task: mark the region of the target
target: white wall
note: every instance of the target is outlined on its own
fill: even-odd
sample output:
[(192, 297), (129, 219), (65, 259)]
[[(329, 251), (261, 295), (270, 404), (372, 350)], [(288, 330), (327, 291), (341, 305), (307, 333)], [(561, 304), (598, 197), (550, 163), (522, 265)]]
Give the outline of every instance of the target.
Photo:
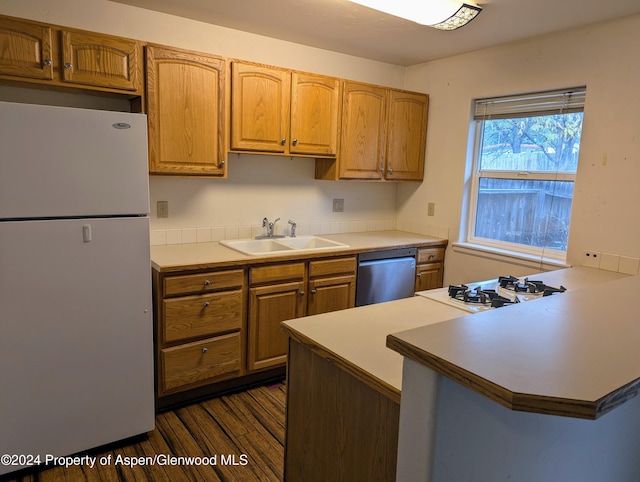
[[(397, 184), (315, 181), (314, 176), (314, 161), (310, 159), (293, 159), (268, 156), (229, 154), (229, 179), (150, 178), (153, 244), (250, 236), (266, 215), (271, 220), (281, 216), (280, 229), (285, 228), (288, 218), (300, 223), (300, 233), (332, 233), (395, 228), (397, 195)], [(0, 4), (0, 13), (55, 24), (111, 34), (230, 57), (394, 87), (403, 87), (405, 68), (313, 48), (102, 0), (3, 0)], [(0, 98), (6, 100), (31, 101), (22, 89), (14, 90), (0, 86)], [(157, 200), (169, 200), (169, 219), (156, 219), (155, 209)], [(332, 213), (332, 198), (344, 198), (344, 213)], [(56, 94), (52, 103), (78, 105), (75, 100)], [(48, 102), (53, 96), (34, 91), (35, 102)]]
[[(407, 73), (407, 88), (430, 93), (430, 107), (426, 157), (425, 182), (418, 186), (400, 186), (398, 221), (400, 227), (408, 226), (419, 232), (425, 221), (450, 227), (450, 242), (461, 240), (461, 214), (466, 205), (464, 198), (469, 149), (467, 144), (472, 101), (476, 98), (586, 85), (587, 92), (581, 152), (575, 190), (568, 254), (568, 263), (581, 265), (583, 250), (592, 250), (635, 258), (640, 257), (640, 136), (639, 128), (640, 97), (637, 93), (640, 63), (637, 47), (640, 43), (640, 15), (580, 29), (511, 44), (411, 67)], [(484, 258), (457, 253), (450, 247), (447, 252), (445, 282), (460, 282), (489, 278), (509, 271), (516, 275), (532, 270), (511, 263), (497, 263)], [(427, 202), (436, 202), (436, 216), (426, 218)], [(621, 262), (630, 270), (637, 269), (637, 262), (622, 257)]]

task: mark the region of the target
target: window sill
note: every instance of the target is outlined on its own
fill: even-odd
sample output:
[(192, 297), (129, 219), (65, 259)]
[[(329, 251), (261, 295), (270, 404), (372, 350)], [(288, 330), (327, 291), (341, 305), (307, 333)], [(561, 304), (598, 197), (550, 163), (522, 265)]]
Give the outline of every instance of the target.
[(507, 250), (468, 243), (453, 243), (452, 248), (454, 252), (512, 264), (543, 271), (548, 271), (570, 267), (566, 262), (560, 260), (525, 254)]

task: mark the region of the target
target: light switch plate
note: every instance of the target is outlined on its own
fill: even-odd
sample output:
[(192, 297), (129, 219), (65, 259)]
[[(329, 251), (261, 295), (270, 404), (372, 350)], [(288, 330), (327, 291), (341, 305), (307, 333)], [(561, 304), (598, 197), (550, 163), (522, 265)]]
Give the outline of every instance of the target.
[(168, 218), (168, 201), (157, 201), (157, 217), (160, 218)]
[(333, 212), (343, 212), (344, 210), (344, 199), (333, 199)]

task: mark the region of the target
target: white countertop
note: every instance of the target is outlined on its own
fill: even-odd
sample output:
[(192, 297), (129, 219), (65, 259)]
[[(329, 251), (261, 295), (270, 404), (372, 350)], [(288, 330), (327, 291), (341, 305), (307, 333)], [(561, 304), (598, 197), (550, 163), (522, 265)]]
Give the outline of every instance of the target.
[(290, 336), (336, 362), (340, 363), (344, 369), (353, 373), (367, 383), (398, 402), (402, 384), (402, 356), (386, 347), (386, 336), (393, 331), (409, 329), (456, 318), (462, 316), (465, 312), (453, 307), (421, 297), (413, 297), (400, 300), (289, 320), (282, 323)]
[[(581, 268), (555, 272), (558, 281), (569, 286), (573, 283), (583, 285), (564, 293), (477, 314), (469, 315), (437, 325), (425, 326), (393, 334), (389, 337), (388, 346), (450, 378), (513, 409), (586, 418), (596, 418), (636, 394), (640, 383), (640, 305), (634, 302), (640, 287), (640, 276), (630, 277), (602, 271)], [(551, 277), (545, 273), (545, 282)]]
[[(528, 317), (542, 316), (535, 305), (539, 303), (545, 304), (545, 300), (541, 299), (473, 315), (446, 304), (420, 297), (415, 297), (396, 301), (286, 321), (282, 324), (292, 337), (324, 356), (337, 362), (346, 370), (356, 374), (360, 379), (394, 399), (399, 399), (402, 383), (402, 356), (386, 347), (387, 335), (392, 333), (411, 334), (411, 340), (422, 342), (430, 336), (421, 334), (421, 330), (438, 325), (438, 329), (432, 328), (436, 332), (447, 332), (447, 325), (458, 326), (458, 318), (479, 328), (479, 332), (488, 331), (481, 323), (489, 317), (497, 317), (503, 320), (508, 329), (510, 320), (520, 312), (531, 313)], [(588, 286), (602, 285), (627, 276), (616, 273), (587, 268), (569, 268), (539, 275), (547, 284), (565, 285), (570, 292), (546, 297), (556, 303), (562, 303), (565, 296), (572, 292), (578, 292)], [(462, 356), (467, 348), (457, 350), (457, 342), (453, 334), (446, 345), (452, 352)], [(465, 343), (473, 344), (472, 332)], [(507, 365), (503, 365), (503, 369), (508, 371)], [(532, 354), (537, 351), (532, 347)], [(477, 316), (481, 321), (475, 322)], [(440, 343), (435, 343), (435, 349)]]
[(447, 240), (435, 237), (399, 231), (377, 231), (371, 232), (320, 235), (321, 237), (347, 244), (348, 248), (299, 253), (294, 252), (286, 254), (253, 256), (246, 255), (224, 246), (217, 242), (197, 243), (151, 246), (152, 267), (159, 271), (175, 271), (185, 269), (194, 269), (218, 266), (225, 266), (294, 259), (355, 253), (370, 250), (391, 248), (397, 246), (413, 246), (433, 244), (446, 244)]

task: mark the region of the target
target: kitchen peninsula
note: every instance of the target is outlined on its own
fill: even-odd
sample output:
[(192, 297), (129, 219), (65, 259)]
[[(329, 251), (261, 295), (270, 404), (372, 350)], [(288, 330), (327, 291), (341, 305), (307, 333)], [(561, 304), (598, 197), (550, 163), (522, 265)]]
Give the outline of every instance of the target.
[(630, 482), (640, 480), (640, 463), (637, 456), (640, 445), (640, 359), (638, 348), (640, 337), (640, 311), (634, 297), (640, 288), (640, 276), (633, 276), (510, 307), (389, 335), (387, 345), (404, 356), (403, 389), (399, 442), (398, 480), (516, 480), (520, 481), (563, 480)]
[[(411, 397), (405, 383), (401, 355), (385, 347), (387, 335), (395, 332), (420, 333), (422, 329), (437, 331), (465, 320), (490, 325), (492, 316), (509, 317), (520, 309), (531, 308), (546, 300), (537, 300), (473, 316), (451, 306), (421, 297), (402, 300), (283, 322), (283, 327), (290, 336), (288, 378), (287, 442), (285, 450), (285, 480), (394, 480), (396, 475), (401, 476), (407, 466), (402, 457), (402, 437), (400, 441), (400, 458), (396, 460), (398, 444), (398, 426), (402, 427), (400, 408), (400, 396), (402, 391), (402, 402)], [(567, 285), (569, 292), (549, 298), (557, 303), (569, 303), (578, 293), (595, 291), (627, 276), (616, 273), (586, 268), (570, 268), (543, 274), (548, 283)], [(429, 480), (428, 476), (415, 478), (407, 477), (398, 480)], [(579, 339), (581, 331), (577, 329), (569, 334)], [(502, 364), (506, 370), (518, 357)], [(425, 389), (417, 386), (417, 396), (424, 395)], [(439, 393), (434, 389), (426, 395), (434, 397)], [(550, 359), (548, 364), (553, 367), (559, 360)], [(420, 440), (414, 440), (414, 445), (424, 448)], [(429, 454), (421, 453), (415, 457), (424, 459)], [(456, 343), (452, 340), (450, 347), (455, 352)], [(365, 465), (356, 461), (369, 460)], [(469, 480), (503, 480), (499, 479), (473, 479)]]

